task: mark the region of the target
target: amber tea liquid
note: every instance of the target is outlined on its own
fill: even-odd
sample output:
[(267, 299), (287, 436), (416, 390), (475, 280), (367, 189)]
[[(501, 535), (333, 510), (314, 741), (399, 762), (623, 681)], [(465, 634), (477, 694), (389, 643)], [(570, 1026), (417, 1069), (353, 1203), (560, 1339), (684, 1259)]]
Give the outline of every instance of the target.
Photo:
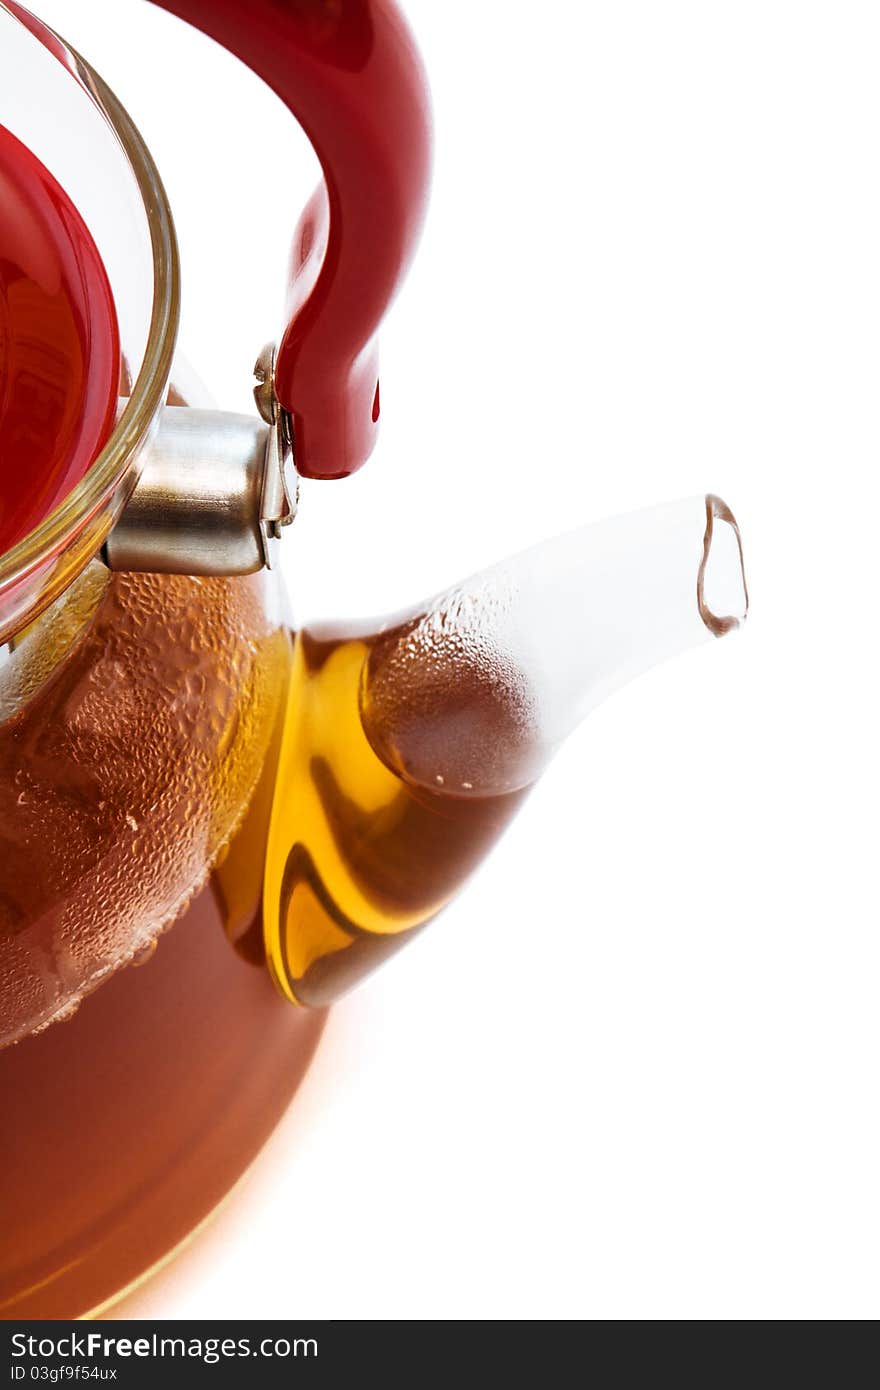
[(370, 635), (300, 633), (296, 641), (287, 717), (267, 859), (264, 909), (269, 963), (282, 990), (296, 1003), (317, 1006), (332, 1002), (395, 952), (448, 903), (510, 820), (526, 793), (525, 786), (496, 795), (480, 794), (481, 779), (501, 762), (515, 759), (530, 735), (525, 696), (513, 673), (482, 665), (468, 653), (458, 662), (454, 643), (444, 644), (438, 661), (411, 641), (418, 619)]
[[(263, 619), (257, 582), (97, 574), (73, 598), (95, 611), (58, 617), (49, 640), (57, 666), (0, 726), (0, 1029), (7, 1044), (0, 1052), (0, 1317), (78, 1316), (105, 1303), (159, 1262), (210, 1214), (274, 1128), (304, 1073), (324, 1024), (321, 1006), (361, 979), (441, 909), (508, 821), (525, 791), (481, 796), (472, 768), (492, 765), (491, 739), (509, 751), (521, 716), (512, 688), (473, 666), (439, 675), (424, 661), (370, 683), (369, 670), (395, 652), (402, 629), (360, 636), (300, 634), (294, 641)], [(7, 688), (26, 692), (32, 655), (25, 636), (6, 656)], [(394, 766), (440, 766), (432, 787), (418, 785)], [(91, 980), (75, 1009), (66, 1005), (80, 975)], [(109, 961), (109, 975), (89, 976), (86, 965)], [(149, 927), (144, 945), (130, 949), (141, 921)], [(177, 900), (151, 930), (152, 913)]]

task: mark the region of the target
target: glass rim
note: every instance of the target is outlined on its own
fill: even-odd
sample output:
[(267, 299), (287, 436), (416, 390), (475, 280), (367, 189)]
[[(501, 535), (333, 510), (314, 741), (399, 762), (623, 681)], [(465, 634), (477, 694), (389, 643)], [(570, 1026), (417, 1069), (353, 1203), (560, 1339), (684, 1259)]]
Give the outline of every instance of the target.
[(41, 27), (62, 46), (71, 63), (71, 72), (106, 120), (130, 166), (138, 188), (148, 226), (153, 262), (153, 300), (147, 340), (142, 362), (128, 398), (108, 440), (83, 477), (40, 525), (0, 556), (0, 590), (22, 578), (64, 547), (116, 492), (132, 464), (148, 441), (166, 398), (175, 353), (180, 315), (180, 259), (172, 213), (162, 181), (148, 147), (127, 111), (98, 73), (63, 39), (41, 21)]

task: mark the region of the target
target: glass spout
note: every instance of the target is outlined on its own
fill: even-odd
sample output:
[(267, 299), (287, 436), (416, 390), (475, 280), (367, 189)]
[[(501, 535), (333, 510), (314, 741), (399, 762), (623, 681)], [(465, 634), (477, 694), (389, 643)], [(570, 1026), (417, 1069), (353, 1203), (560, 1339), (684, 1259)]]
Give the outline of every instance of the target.
[(471, 578), (431, 602), (418, 615), (379, 634), (371, 646), (360, 694), (365, 733), (382, 760), (412, 783), (458, 796), (496, 795), (531, 785), (561, 742), (593, 707), (623, 684), (672, 655), (738, 627), (748, 607), (739, 528), (728, 506), (715, 496), (693, 498), (603, 521), (557, 537)]
[(268, 958), (281, 989), (296, 1003), (328, 1004), (382, 962), (443, 908), (489, 849), (561, 743), (588, 711), (620, 685), (673, 654), (736, 629), (746, 616), (748, 603), (738, 526), (725, 502), (708, 495), (588, 526), (552, 540), (468, 579), (407, 615), (359, 630), (304, 631), (299, 634), (272, 818), (264, 890), (264, 924)]

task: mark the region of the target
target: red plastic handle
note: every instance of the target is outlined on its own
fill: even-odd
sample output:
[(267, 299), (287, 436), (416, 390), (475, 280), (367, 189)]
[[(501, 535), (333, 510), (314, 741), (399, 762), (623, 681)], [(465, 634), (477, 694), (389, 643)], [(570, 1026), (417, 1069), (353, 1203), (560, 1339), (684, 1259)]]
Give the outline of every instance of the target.
[(332, 478), (350, 475), (364, 463), (374, 446), (379, 416), (376, 332), (415, 251), (427, 200), (431, 159), (430, 108), (426, 81), (416, 45), (393, 0), (152, 0), (214, 38), (248, 64), (285, 101), (313, 143), (325, 178), (303, 213), (294, 239), (288, 325), (279, 348), (276, 367), (276, 393), (293, 418), (297, 470), (307, 477)]

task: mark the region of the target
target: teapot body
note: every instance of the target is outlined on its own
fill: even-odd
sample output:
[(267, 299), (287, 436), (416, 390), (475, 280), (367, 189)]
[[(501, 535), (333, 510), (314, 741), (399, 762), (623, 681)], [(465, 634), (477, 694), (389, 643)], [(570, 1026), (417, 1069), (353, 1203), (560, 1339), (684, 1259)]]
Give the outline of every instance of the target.
[(294, 1009), (276, 992), (264, 963), (260, 900), (272, 785), (292, 658), (287, 605), (278, 572), (227, 578), (111, 573), (96, 559), (43, 614), (0, 649), (0, 1105), (13, 1121), (0, 1132), (0, 1230), (0, 1317), (80, 1317), (100, 1309), (164, 1260), (220, 1203), (273, 1131), (301, 1080), (323, 1029), (324, 1013)]

